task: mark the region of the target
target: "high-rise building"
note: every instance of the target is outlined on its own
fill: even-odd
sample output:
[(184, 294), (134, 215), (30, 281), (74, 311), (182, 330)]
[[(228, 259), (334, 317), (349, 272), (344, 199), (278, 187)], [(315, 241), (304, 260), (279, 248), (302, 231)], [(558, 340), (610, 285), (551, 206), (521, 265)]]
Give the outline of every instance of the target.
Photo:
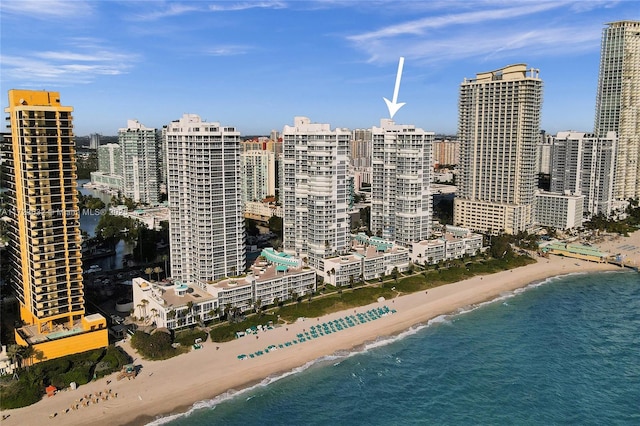
[(266, 150), (250, 150), (241, 153), (240, 159), (241, 165), (241, 179), (242, 201), (243, 205), (250, 201), (260, 201), (270, 195), (275, 195), (276, 181), (275, 152)]
[(493, 71), (477, 74), (476, 79), (465, 79), (461, 85), (459, 103), (459, 136), (461, 144), (458, 184), (458, 196), (454, 201), (454, 224), (479, 231), (503, 232), (511, 234), (529, 229), (533, 223), (532, 211), (536, 186), (536, 146), (539, 140), (542, 93), (542, 81), (539, 77), (539, 71), (534, 69), (527, 71), (526, 64), (516, 64)]
[(372, 144), (371, 129), (354, 129), (351, 135), (349, 157), (350, 160), (349, 175), (353, 176), (353, 191), (360, 191), (363, 187), (363, 183), (371, 184), (372, 162)]
[(584, 195), (583, 213), (592, 215), (599, 214), (609, 215), (612, 210), (612, 200), (614, 156), (616, 141), (616, 134), (612, 131), (607, 133), (606, 137), (599, 138), (594, 135), (581, 132), (567, 131), (569, 132), (558, 132), (553, 140), (551, 160), (551, 177), (550, 192), (571, 195)]
[(310, 119), (305, 117), (295, 117), (293, 126), (285, 125), (281, 135), (283, 139), (283, 184), (281, 190), (284, 215), (283, 222), (283, 241), (285, 251), (300, 257), (307, 256), (309, 265), (317, 270), (323, 270), (323, 259), (349, 250), (350, 226), (348, 212), (347, 170), (349, 161), (348, 154), (351, 132), (347, 129), (336, 129), (332, 131), (329, 124), (311, 123)]
[(373, 141), (373, 165), (371, 195), (371, 232), (386, 240), (394, 241), (400, 245), (410, 247), (412, 243), (429, 238), (432, 215), (432, 205), (431, 182), (433, 166), (432, 161), (432, 146), (434, 133), (425, 131), (412, 125), (399, 125), (388, 119), (382, 119), (380, 127), (373, 127), (371, 132)]
[(122, 151), (120, 145), (114, 143), (110, 143), (100, 146), (98, 149), (98, 170), (103, 173), (113, 175), (122, 176), (123, 169), (122, 160)]
[(116, 191), (122, 191), (123, 187), (123, 177), (122, 150), (119, 144), (112, 143), (98, 146), (98, 171), (91, 172), (91, 183), (100, 187), (106, 187)]
[(537, 149), (536, 172), (539, 174), (543, 174), (547, 175), (551, 173), (551, 160), (552, 150), (553, 136), (548, 134), (544, 131), (540, 133), (540, 138), (537, 145)]
[(204, 287), (206, 283), (228, 276), (235, 276), (244, 272), (246, 261), (244, 238), (244, 221), (242, 212), (240, 174), (240, 133), (234, 127), (224, 126), (216, 122), (203, 122), (199, 115), (185, 114), (182, 118), (171, 123), (164, 129), (168, 180), (167, 184), (170, 213), (170, 227), (171, 275), (178, 280)]
[(460, 142), (455, 140), (438, 140), (433, 142), (433, 161), (441, 166), (450, 166), (457, 165), (459, 161), (460, 147)]
[(97, 133), (94, 133), (89, 135), (89, 148), (93, 150), (97, 150), (99, 148), (100, 144), (101, 135)]
[(20, 317), (25, 325), (15, 330), (16, 343), (32, 346), (43, 354), (45, 360), (107, 346), (108, 338), (105, 318), (98, 314), (85, 315), (85, 307), (76, 172), (76, 155), (72, 121), (72, 107), (61, 105), (59, 92), (20, 90), (9, 90), (9, 106), (4, 111), (9, 114), (11, 134), (7, 141), (7, 183), (9, 202), (9, 269), (20, 307)]
[(352, 138), (350, 142), (350, 163), (355, 168), (371, 168), (372, 154), (372, 144), (371, 129), (356, 129), (352, 131)]
[[(267, 165), (266, 184), (267, 186), (266, 195), (279, 195), (279, 190), (281, 179), (282, 140), (268, 139), (264, 137), (256, 138), (245, 140), (241, 143), (241, 154), (244, 158), (245, 154), (253, 152), (253, 154), (247, 154), (250, 156), (260, 157), (246, 160), (251, 164), (255, 164), (256, 161), (263, 163), (266, 161)], [(247, 182), (247, 188), (253, 184)], [(261, 154), (255, 154), (256, 151), (263, 153)], [(247, 201), (243, 197), (243, 204)], [(270, 160), (271, 156), (273, 156), (273, 160)], [(274, 133), (279, 134), (275, 131), (271, 132)], [(247, 191), (251, 192), (251, 188)], [(253, 198), (247, 200), (251, 201)]]
[(614, 177), (614, 197), (618, 199), (639, 198), (640, 194), (640, 21), (620, 21), (607, 24), (603, 31), (598, 89), (596, 103), (595, 134), (599, 137), (607, 137), (608, 132), (613, 131), (617, 133), (616, 163)]
[(160, 193), (162, 154), (159, 132), (154, 128), (147, 128), (136, 120), (128, 120), (126, 128), (118, 129), (118, 139), (122, 152), (123, 176), (123, 189), (124, 195), (136, 202), (150, 204), (158, 204), (160, 200)]

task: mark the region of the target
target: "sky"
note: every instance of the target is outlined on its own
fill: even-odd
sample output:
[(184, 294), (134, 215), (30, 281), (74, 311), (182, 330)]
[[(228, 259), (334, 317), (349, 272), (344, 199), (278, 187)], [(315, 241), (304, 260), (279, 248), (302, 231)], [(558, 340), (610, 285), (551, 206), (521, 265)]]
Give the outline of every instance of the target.
[(238, 128), (242, 135), (268, 135), (272, 129), (281, 131), (284, 125), (292, 125), (294, 116), (305, 116), (318, 123), (329, 123), (332, 128), (371, 128), (390, 115), (382, 97), (393, 98), (400, 56), (405, 58), (397, 100), (406, 103), (394, 116), (394, 121), (445, 134), (457, 133), (459, 87), (463, 79), (519, 62), (540, 70), (544, 88), (541, 128), (553, 134), (561, 130), (593, 131), (602, 30), (608, 22), (640, 19), (640, 0), (602, 1), (437, 0), (429, 1), (378, 0), (164, 1), (1, 0), (0, 5), (0, 86), (4, 111), (9, 88), (60, 91), (62, 105), (74, 107), (74, 128), (78, 137), (92, 133), (114, 135), (133, 118), (146, 126), (159, 128), (189, 112), (200, 115), (204, 120)]

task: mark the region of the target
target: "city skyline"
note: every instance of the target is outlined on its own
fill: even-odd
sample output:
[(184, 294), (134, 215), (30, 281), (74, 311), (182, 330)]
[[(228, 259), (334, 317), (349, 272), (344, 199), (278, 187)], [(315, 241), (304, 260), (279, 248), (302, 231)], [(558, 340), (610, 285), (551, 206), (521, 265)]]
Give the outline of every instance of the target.
[(563, 130), (593, 131), (602, 31), (607, 22), (639, 18), (635, 2), (572, 1), (532, 2), (452, 2), (359, 2), (337, 1), (158, 2), (8, 1), (0, 5), (3, 44), (1, 90), (16, 88), (60, 90), (67, 104), (74, 105), (75, 135), (97, 132), (114, 136), (125, 120), (135, 119), (157, 129), (186, 113), (198, 113), (205, 120), (225, 122), (236, 127), (243, 135), (268, 134), (271, 129), (281, 130), (293, 116), (305, 115), (334, 127), (369, 128), (389, 115), (382, 97), (392, 97), (399, 56), (406, 57), (398, 101), (407, 103), (393, 118), (398, 123), (410, 123), (436, 133), (456, 134), (457, 128), (458, 89), (461, 82), (479, 72), (496, 70), (510, 64), (525, 63), (539, 70), (544, 86), (541, 128), (551, 133)]

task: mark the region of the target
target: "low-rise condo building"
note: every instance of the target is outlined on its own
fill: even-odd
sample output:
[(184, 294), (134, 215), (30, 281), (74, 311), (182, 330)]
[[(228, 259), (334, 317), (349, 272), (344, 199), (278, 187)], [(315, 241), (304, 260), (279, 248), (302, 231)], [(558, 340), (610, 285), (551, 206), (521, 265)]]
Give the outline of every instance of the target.
[(321, 273), (326, 283), (336, 286), (352, 285), (357, 282), (375, 279), (391, 274), (395, 268), (400, 272), (408, 271), (410, 264), (410, 250), (378, 237), (369, 237), (363, 233), (352, 235), (352, 253), (327, 259), (325, 265), (325, 269)]
[(536, 193), (534, 213), (535, 223), (540, 226), (550, 227), (562, 230), (570, 229), (582, 226), (583, 216), (584, 195), (573, 195), (541, 191)]
[(447, 225), (443, 234), (436, 239), (423, 241), (413, 244), (411, 252), (411, 261), (416, 264), (424, 265), (429, 264), (436, 264), (443, 261), (463, 258), (465, 255), (472, 256), (479, 254), (482, 249), (483, 235), (476, 234), (465, 228), (458, 227)]
[(231, 277), (209, 283), (203, 288), (197, 285), (190, 285), (179, 281), (153, 282), (140, 278), (133, 278), (134, 314), (142, 324), (172, 329), (186, 327), (217, 318), (231, 311), (242, 312), (268, 305), (289, 300), (312, 293), (316, 288), (316, 272), (304, 266), (302, 260), (269, 248), (264, 249), (249, 274), (236, 277)]

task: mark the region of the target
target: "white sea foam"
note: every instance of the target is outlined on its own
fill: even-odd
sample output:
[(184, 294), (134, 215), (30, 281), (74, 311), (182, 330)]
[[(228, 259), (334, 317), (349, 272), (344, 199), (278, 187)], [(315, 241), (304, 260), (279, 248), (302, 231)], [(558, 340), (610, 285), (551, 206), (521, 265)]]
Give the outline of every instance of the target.
[[(230, 390), (212, 399), (197, 402), (186, 412), (162, 417), (151, 422), (146, 426), (157, 426), (165, 424), (181, 417), (187, 417), (197, 410), (208, 408), (213, 410), (218, 404), (259, 388), (265, 387), (286, 377), (300, 373), (314, 366), (330, 362), (333, 366), (337, 366), (345, 359), (368, 352), (373, 349), (383, 347), (416, 334), (420, 331), (433, 325), (452, 325), (452, 318), (474, 311), (485, 306), (512, 298), (524, 292), (559, 280), (567, 276), (588, 274), (583, 272), (576, 272), (548, 278), (544, 280), (531, 283), (521, 288), (502, 293), (495, 298), (484, 302), (459, 308), (453, 313), (436, 316), (423, 324), (417, 324), (396, 335), (376, 338), (378, 339), (368, 342), (356, 349), (338, 351), (331, 355), (320, 357), (290, 371), (268, 377), (255, 385), (239, 390)], [(351, 374), (356, 377), (355, 373)]]
[[(327, 355), (308, 362), (301, 366), (280, 374), (269, 376), (256, 384), (239, 390), (232, 389), (212, 399), (196, 402), (188, 411), (159, 418), (147, 424), (147, 426), (159, 426), (170, 422), (181, 417), (187, 417), (197, 410), (208, 408), (213, 410), (218, 404), (247, 393), (256, 389), (267, 386), (284, 378), (302, 372), (315, 365), (336, 360), (343, 357), (336, 355)], [(249, 396), (247, 400), (253, 398), (253, 396)]]

